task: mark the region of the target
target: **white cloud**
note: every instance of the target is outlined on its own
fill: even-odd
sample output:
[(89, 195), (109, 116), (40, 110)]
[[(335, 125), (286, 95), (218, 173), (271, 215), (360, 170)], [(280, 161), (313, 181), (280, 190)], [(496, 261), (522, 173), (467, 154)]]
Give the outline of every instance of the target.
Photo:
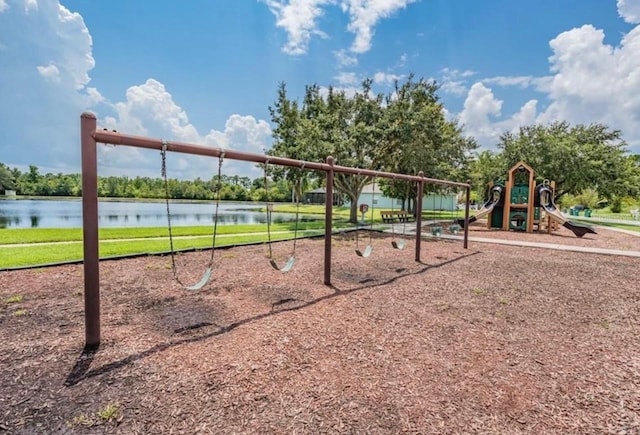
[(536, 123), (537, 119), (537, 105), (538, 101), (534, 99), (530, 100), (523, 105), (518, 112), (513, 115), (511, 119), (506, 121), (502, 123), (502, 126), (505, 131), (512, 131), (517, 129), (522, 126), (529, 125)]
[[(2, 60), (3, 70), (0, 76), (0, 144), (2, 161), (10, 166), (24, 168), (31, 164), (57, 172), (77, 172), (80, 168), (79, 136), (80, 114), (88, 109), (100, 114), (99, 126), (130, 133), (232, 148), (253, 152), (260, 152), (271, 144), (271, 130), (268, 123), (250, 116), (230, 115), (222, 131), (213, 130), (201, 135), (190, 122), (185, 110), (178, 105), (162, 83), (151, 78), (141, 85), (128, 88), (125, 101), (109, 103), (96, 87), (90, 87), (90, 73), (94, 66), (91, 36), (81, 16), (68, 10), (56, 0), (40, 0), (26, 13), (23, 0), (12, 0), (0, 15), (0, 40), (3, 44)], [(158, 153), (127, 147), (110, 147), (100, 146), (101, 175), (140, 175), (159, 176)], [(175, 155), (170, 158), (174, 176), (211, 176), (211, 159), (206, 159)], [(252, 171), (254, 167), (227, 161), (224, 167), (230, 171)]]
[(460, 71), (457, 69), (448, 68), (444, 68), (440, 71), (444, 78), (449, 78), (453, 79), (462, 78), (466, 79), (467, 78), (477, 74), (477, 73), (471, 70), (468, 70)]
[(126, 92), (126, 101), (114, 104), (118, 119), (117, 124), (115, 118), (109, 116), (107, 127), (122, 130), (131, 134), (144, 135), (149, 135), (149, 126), (154, 126), (158, 130), (168, 133), (172, 139), (189, 142), (198, 140), (197, 130), (188, 121), (187, 115), (179, 106), (175, 104), (171, 95), (166, 90), (163, 84), (153, 79), (148, 79), (143, 85), (130, 87)]
[(627, 22), (633, 24), (640, 24), (640, 1), (636, 0), (617, 0), (617, 7), (619, 15)]
[(36, 68), (40, 75), (49, 80), (56, 83), (60, 82), (60, 72), (58, 68), (52, 63), (47, 66), (37, 66)]
[(352, 86), (359, 85), (362, 80), (355, 72), (341, 72), (336, 76), (334, 77), (337, 82), (341, 85), (346, 86)]
[(467, 79), (477, 73), (470, 70), (459, 71), (457, 69), (445, 68), (441, 70), (442, 78), (440, 82), (440, 88), (443, 92), (455, 95), (460, 96), (467, 92)]
[(532, 76), (497, 76), (488, 78), (482, 80), (483, 83), (490, 84), (496, 84), (500, 86), (517, 86), (521, 88), (525, 88), (531, 86), (535, 82), (535, 78)]
[(440, 88), (443, 92), (459, 96), (464, 95), (467, 91), (466, 82), (461, 80), (445, 80), (440, 84)]
[[(263, 120), (257, 120), (252, 116), (243, 116), (235, 114), (229, 117), (225, 124), (225, 128), (222, 133), (226, 141), (226, 148), (255, 153), (262, 153), (270, 145), (272, 132), (269, 123)], [(218, 131), (212, 130), (206, 135), (206, 141), (215, 141)]]
[(340, 2), (342, 10), (349, 13), (350, 17), (350, 22), (347, 29), (355, 34), (355, 39), (350, 49), (356, 53), (363, 53), (368, 51), (371, 47), (371, 42), (374, 32), (375, 25), (382, 19), (390, 16), (399, 10), (416, 1), (417, 0), (344, 0)]
[(105, 102), (105, 99), (97, 89), (92, 87), (87, 87), (86, 90), (85, 107), (93, 107), (100, 103)]
[[(467, 133), (475, 136), (483, 145), (492, 145), (501, 132), (512, 130), (522, 125), (566, 120), (572, 124), (601, 122), (613, 129), (621, 130), (632, 151), (640, 153), (640, 25), (634, 28), (622, 37), (619, 45), (613, 46), (604, 43), (605, 33), (591, 25), (584, 25), (561, 33), (549, 42), (552, 53), (549, 59), (550, 75), (542, 77), (520, 76), (510, 77), (500, 76), (483, 79), (471, 87), (459, 118), (466, 126)], [(505, 118), (501, 117), (501, 101), (494, 97), (489, 85), (532, 88), (547, 98), (548, 104), (539, 111), (537, 100), (530, 100), (515, 113)], [(631, 3), (617, 2), (622, 15), (631, 16)]]
[(400, 80), (404, 76), (400, 75), (388, 73), (378, 72), (376, 74), (375, 72), (373, 79), (374, 83), (382, 85), (389, 85), (393, 84), (396, 80)]
[[(162, 83), (154, 79), (149, 79), (143, 84), (130, 87), (126, 92), (126, 100), (112, 104), (117, 116), (107, 116), (99, 122), (102, 126), (129, 134), (149, 136), (165, 139), (231, 149), (261, 154), (271, 144), (271, 128), (265, 120), (257, 120), (251, 116), (231, 115), (227, 120), (223, 131), (211, 130), (203, 135), (190, 123), (186, 111), (178, 105)], [(99, 157), (100, 167), (112, 173), (158, 176), (158, 154), (128, 147), (100, 147)], [(181, 155), (171, 157), (171, 176), (180, 178), (211, 177), (211, 160), (196, 156)], [(225, 173), (240, 173), (252, 177), (259, 176), (258, 170), (235, 161), (226, 160)]]
[[(350, 98), (354, 97), (357, 92), (361, 91), (361, 87), (349, 86), (339, 86), (337, 87), (332, 87), (333, 92), (344, 92), (346, 96)], [(319, 95), (324, 98), (328, 97), (329, 88), (322, 85), (319, 89)]]
[(500, 116), (503, 101), (496, 99), (491, 89), (484, 86), (480, 81), (471, 86), (464, 104), (463, 109), (459, 116), (460, 121), (465, 127), (466, 133), (475, 137), (480, 141), (495, 138), (499, 133), (492, 120)]
[(541, 121), (564, 119), (574, 123), (602, 122), (613, 128), (622, 130), (625, 138), (633, 145), (640, 146), (640, 26), (636, 27), (623, 37), (619, 46), (615, 47), (604, 44), (604, 32), (589, 25), (586, 25), (560, 34), (550, 42), (553, 54), (550, 58), (550, 69), (554, 74), (548, 85), (547, 91), (552, 102), (544, 113), (539, 116)]
[(322, 7), (326, 5), (333, 4), (335, 0), (290, 0), (289, 2), (282, 0), (263, 0), (276, 17), (276, 26), (285, 29), (288, 35), (288, 40), (286, 44), (283, 48), (283, 51), (292, 55), (300, 55), (306, 53), (311, 35), (317, 35), (321, 37), (326, 37), (326, 34), (317, 28), (316, 21), (323, 13)]
[(9, 6), (8, 5), (6, 2), (6, 0), (0, 0), (0, 13), (1, 13), (8, 9)]
[(349, 54), (346, 50), (342, 49), (335, 52), (334, 53), (339, 67), (348, 67), (355, 66), (358, 64), (358, 60), (354, 55)]
[(38, 11), (38, 4), (37, 0), (24, 0), (24, 7), (25, 13), (29, 14), (29, 13), (34, 11)]
[(95, 93), (88, 91), (89, 73), (94, 65), (92, 54), (92, 40), (81, 16), (71, 12), (55, 0), (25, 1), (21, 0), (2, 1), (3, 11), (0, 15), (0, 40), (3, 47), (2, 52), (3, 71), (0, 75), (0, 128), (2, 132), (3, 162), (18, 166), (33, 164), (40, 166), (59, 167), (61, 171), (78, 168), (79, 115), (88, 108), (87, 102), (95, 99)]
[[(72, 53), (73, 60), (68, 62), (63, 62), (69, 74), (72, 78), (75, 86), (78, 90), (82, 89), (88, 84), (90, 80), (88, 72), (95, 67), (95, 61), (92, 54), (92, 39), (88, 29), (86, 26), (82, 17), (79, 13), (72, 12), (61, 5), (58, 9), (58, 19), (61, 24), (73, 31), (82, 42), (80, 53)], [(69, 53), (64, 56), (69, 58)]]
[(505, 119), (500, 119), (503, 102), (495, 97), (492, 90), (480, 82), (476, 82), (471, 87), (465, 101), (463, 110), (458, 116), (459, 121), (464, 125), (465, 133), (476, 138), (481, 145), (491, 146), (496, 144), (501, 134), (507, 131), (515, 131), (521, 126), (535, 123), (537, 115), (537, 100), (530, 100), (523, 105), (518, 112)]
[(367, 52), (371, 47), (375, 26), (382, 19), (390, 17), (396, 12), (419, 0), (262, 0), (276, 17), (276, 26), (284, 29), (288, 35), (288, 40), (282, 51), (292, 55), (301, 55), (307, 52), (309, 41), (314, 34), (324, 38), (328, 36), (318, 28), (317, 21), (324, 13), (323, 7), (332, 6), (338, 4), (343, 12), (349, 15), (349, 23), (346, 29), (356, 35), (350, 49), (353, 53), (360, 54)]

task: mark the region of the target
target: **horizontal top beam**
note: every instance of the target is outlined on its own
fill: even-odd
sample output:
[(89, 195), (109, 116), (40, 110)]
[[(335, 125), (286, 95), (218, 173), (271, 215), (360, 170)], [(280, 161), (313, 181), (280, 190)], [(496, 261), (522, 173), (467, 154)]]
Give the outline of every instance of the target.
[(332, 164), (333, 158), (327, 157), (327, 163), (312, 162), (280, 157), (251, 153), (216, 147), (198, 145), (194, 144), (175, 141), (168, 141), (140, 136), (123, 134), (116, 131), (110, 131), (106, 129), (97, 130), (93, 134), (94, 140), (100, 143), (131, 146), (141, 148), (161, 150), (165, 146), (167, 151), (204, 156), (219, 157), (265, 164), (271, 164), (310, 170), (329, 171), (333, 168), (333, 172), (376, 177), (387, 178), (417, 182), (422, 182), (441, 185), (468, 188), (470, 184), (424, 177), (421, 173), (415, 176), (411, 175), (401, 174), (342, 166)]

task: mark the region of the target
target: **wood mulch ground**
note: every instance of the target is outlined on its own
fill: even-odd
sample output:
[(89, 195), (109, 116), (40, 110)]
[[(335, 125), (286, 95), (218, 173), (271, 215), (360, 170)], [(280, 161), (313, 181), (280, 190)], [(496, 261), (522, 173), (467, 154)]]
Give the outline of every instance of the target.
[[(393, 250), (388, 234), (373, 236), (374, 253), (366, 259), (355, 256), (353, 234), (334, 237), (332, 287), (323, 286), (323, 240), (299, 240), (295, 268), (285, 275), (269, 267), (265, 245), (218, 250), (213, 282), (199, 293), (184, 293), (172, 279), (169, 257), (145, 257), (101, 263), (102, 344), (96, 352), (83, 352), (84, 336), (82, 266), (76, 265), (0, 273), (0, 433), (47, 433), (361, 433), (365, 434), (428, 433), (640, 433), (640, 287), (637, 275), (640, 259), (472, 242), (466, 251), (459, 242), (424, 241), (421, 264), (414, 261), (414, 243), (410, 240), (404, 250)], [(564, 229), (553, 235), (489, 232), (478, 224), (471, 229), (471, 236), (507, 238), (640, 251), (640, 238), (605, 230), (578, 240)], [(210, 253), (200, 252), (180, 256), (180, 276), (186, 281), (197, 281)], [(274, 244), (275, 252), (284, 258), (292, 243)], [(359, 243), (366, 243), (369, 237), (361, 232)]]

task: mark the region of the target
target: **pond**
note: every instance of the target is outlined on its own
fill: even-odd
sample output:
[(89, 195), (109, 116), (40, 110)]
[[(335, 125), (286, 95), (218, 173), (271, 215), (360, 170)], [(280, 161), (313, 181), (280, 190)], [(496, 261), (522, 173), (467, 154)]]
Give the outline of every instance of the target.
[[(82, 199), (62, 200), (38, 200), (8, 199), (0, 201), (0, 228), (82, 228)], [(160, 227), (168, 225), (165, 202), (110, 201), (98, 201), (99, 227)], [(171, 226), (213, 225), (215, 209), (215, 203), (171, 202)], [(266, 213), (260, 210), (265, 204), (246, 202), (220, 202), (218, 214), (218, 225), (266, 223)], [(274, 213), (273, 223), (290, 222), (295, 221), (295, 213)], [(300, 220), (313, 220), (323, 218), (320, 216), (303, 215)]]

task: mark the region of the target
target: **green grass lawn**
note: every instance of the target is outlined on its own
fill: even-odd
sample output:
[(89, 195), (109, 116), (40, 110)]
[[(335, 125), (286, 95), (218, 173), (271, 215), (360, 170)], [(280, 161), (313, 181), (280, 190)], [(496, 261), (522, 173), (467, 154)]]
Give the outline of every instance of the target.
[[(33, 266), (70, 261), (79, 261), (83, 259), (82, 229), (28, 228), (30, 229), (0, 229), (0, 269), (28, 266)], [(170, 248), (167, 227), (134, 227), (132, 228), (103, 228), (99, 230), (99, 258), (139, 254), (168, 252)], [(232, 246), (242, 244), (267, 242), (267, 224), (255, 224), (253, 225), (218, 225), (217, 230), (216, 247)], [(172, 227), (175, 250), (204, 249), (211, 247), (213, 226)], [(271, 224), (271, 240), (285, 240), (294, 238), (296, 222)], [(300, 221), (297, 225), (298, 237), (310, 236), (324, 234), (324, 219), (315, 221)], [(343, 228), (349, 226), (342, 210), (334, 221), (334, 228)], [(300, 212), (307, 214), (321, 210), (324, 214), (324, 206), (300, 206), (308, 209)], [(290, 206), (278, 206), (275, 211), (288, 212)]]
[[(78, 228), (62, 229), (45, 228), (36, 229), (0, 229), (0, 269), (28, 266), (33, 266), (70, 261), (81, 261), (83, 257), (82, 230)], [(99, 230), (99, 258), (105, 258), (130, 255), (162, 253), (170, 250), (167, 227), (134, 227), (132, 228), (103, 228)], [(221, 225), (217, 227), (216, 247), (231, 246), (250, 243), (261, 243), (267, 241), (267, 224), (253, 225)], [(212, 246), (212, 226), (179, 226), (172, 229), (175, 250), (206, 249)], [(298, 222), (298, 237), (321, 235), (324, 230), (324, 220)], [(294, 238), (295, 223), (278, 223), (271, 226), (272, 240), (285, 240)], [(464, 217), (464, 212), (426, 211), (422, 215), (423, 219), (453, 220)], [(349, 209), (345, 207), (334, 207), (334, 229), (352, 227), (348, 222)], [(324, 214), (324, 205), (300, 205), (300, 214)], [(295, 212), (295, 205), (287, 204), (275, 204), (275, 211), (288, 213)], [(613, 224), (600, 224), (600, 225), (626, 229), (640, 232), (640, 226)], [(374, 223), (382, 223), (378, 210), (374, 209)], [(371, 213), (366, 216), (366, 223), (370, 223)], [(8, 246), (24, 244), (27, 246)]]
[[(53, 245), (39, 245), (12, 247), (0, 246), (0, 268), (11, 268), (25, 266), (31, 266), (70, 261), (80, 261), (83, 257), (83, 246), (80, 240), (69, 243), (64, 243)], [(148, 253), (149, 254), (168, 252), (170, 248), (168, 237), (158, 240), (142, 239), (126, 241), (119, 241), (112, 239), (99, 241), (99, 258), (104, 258)], [(227, 235), (218, 234), (216, 241), (216, 247), (231, 246), (250, 243), (267, 242), (267, 235), (263, 233), (248, 233), (240, 235), (226, 234)], [(199, 249), (206, 249), (212, 246), (212, 238), (210, 234), (205, 236), (198, 236), (186, 238), (174, 238), (174, 250)], [(271, 233), (271, 240), (285, 240), (293, 237), (293, 231)], [(323, 230), (316, 229), (299, 232), (298, 237), (323, 234)]]
[(622, 229), (631, 231), (638, 232), (640, 233), (640, 226), (634, 225), (629, 225), (613, 223), (598, 222), (594, 222), (586, 220), (578, 220), (579, 222), (589, 224), (597, 224), (598, 226), (614, 228)]
[[(63, 228), (21, 229), (0, 229), (0, 245), (30, 243), (82, 241), (82, 228)], [(129, 228), (103, 228), (99, 230), (99, 240), (130, 239), (168, 237), (168, 229), (164, 227), (133, 227)], [(217, 234), (231, 234), (267, 232), (267, 224), (256, 224), (254, 225), (221, 225), (217, 227)], [(209, 226), (180, 226), (172, 228), (173, 237), (188, 236), (211, 236), (213, 228)], [(299, 230), (307, 230), (324, 228), (324, 221), (312, 221), (310, 222), (301, 222), (297, 225)], [(273, 223), (270, 231), (294, 231), (295, 223)]]

